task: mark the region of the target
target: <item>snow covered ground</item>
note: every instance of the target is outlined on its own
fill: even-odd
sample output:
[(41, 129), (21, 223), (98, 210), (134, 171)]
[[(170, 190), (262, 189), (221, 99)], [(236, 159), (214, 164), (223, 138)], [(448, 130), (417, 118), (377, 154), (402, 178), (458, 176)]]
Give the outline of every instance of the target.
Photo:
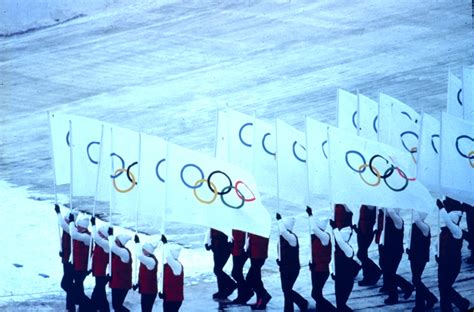
[[(86, 11), (89, 15), (52, 27), (0, 39), (0, 234), (2, 245), (0, 275), (0, 311), (58, 311), (64, 308), (64, 294), (59, 286), (61, 271), (52, 185), (46, 110), (89, 116), (167, 138), (174, 143), (212, 154), (217, 110), (227, 106), (268, 121), (278, 117), (303, 131), (304, 115), (334, 124), (336, 88), (341, 87), (377, 99), (378, 92), (384, 92), (437, 117), (445, 107), (447, 74), (449, 67), (459, 76), (461, 66), (473, 62), (471, 1), (329, 1), (182, 1), (168, 4), (142, 1), (123, 6), (126, 1), (96, 1), (109, 5), (108, 10)], [(216, 288), (212, 271), (211, 254), (202, 248), (204, 228), (170, 223), (168, 238), (185, 246), (182, 255), (186, 276), (184, 311), (223, 310), (209, 298)], [(414, 304), (413, 297), (394, 307), (386, 308), (376, 288), (361, 288), (356, 285), (348, 303), (358, 310), (409, 311)], [(273, 297), (267, 310), (280, 312), (283, 302), (276, 263), (276, 232), (274, 227), (271, 238), (270, 257), (264, 267), (264, 281)], [(300, 238), (302, 264), (307, 262), (308, 254), (307, 225), (303, 208), (283, 204), (282, 215), (297, 215), (296, 231)], [(456, 287), (474, 303), (474, 266), (463, 265)], [(303, 267), (295, 288), (310, 299), (310, 281), (307, 267)], [(425, 272), (426, 284), (438, 294), (435, 262), (431, 261)], [(44, 22), (42, 15), (32, 19), (34, 28), (46, 26), (57, 17), (53, 14)], [(139, 311), (139, 296), (130, 292), (126, 303), (135, 311)], [(18, 16), (18, 29), (27, 30), (32, 26), (21, 19), (21, 12), (14, 12), (13, 17)], [(398, 272), (407, 278), (411, 276), (405, 256)], [(334, 303), (334, 284), (329, 280), (324, 291)], [(68, 203), (67, 188), (59, 188), (59, 203)], [(275, 198), (264, 198), (264, 202), (273, 215), (276, 205)], [(79, 208), (90, 212), (90, 204), (77, 202)], [(85, 280), (90, 294), (93, 279), (89, 277)], [(224, 311), (247, 311), (247, 307), (236, 307)], [(373, 245), (370, 255), (377, 260), (377, 253)]]

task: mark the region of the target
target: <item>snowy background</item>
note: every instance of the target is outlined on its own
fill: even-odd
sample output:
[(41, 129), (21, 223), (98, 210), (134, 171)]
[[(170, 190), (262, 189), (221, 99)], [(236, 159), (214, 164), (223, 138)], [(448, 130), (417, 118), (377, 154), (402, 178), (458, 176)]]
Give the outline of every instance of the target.
[[(3, 249), (1, 257), (0, 310), (32, 310), (55, 311), (63, 309), (65, 296), (59, 286), (62, 269), (58, 255), (58, 244), (48, 132), (47, 110), (88, 116), (166, 138), (187, 147), (213, 155), (217, 110), (229, 107), (267, 121), (279, 118), (304, 131), (304, 115), (335, 125), (336, 91), (339, 87), (377, 99), (379, 92), (384, 92), (436, 117), (445, 109), (448, 68), (459, 77), (462, 64), (473, 64), (472, 2), (468, 1), (329, 1), (163, 1), (23, 1), (2, 0), (0, 4), (0, 182), (0, 234)], [(209, 298), (216, 288), (212, 270), (212, 254), (202, 248), (204, 228), (177, 224), (168, 224), (169, 239), (184, 246), (181, 257), (187, 278), (183, 311), (219, 310), (219, 304)], [(271, 236), (270, 257), (264, 267), (264, 281), (273, 297), (267, 310), (281, 311), (282, 297), (276, 263), (276, 227)], [(384, 305), (377, 288), (360, 288), (356, 284), (348, 304), (359, 310), (374, 310)], [(302, 264), (308, 260), (308, 234), (304, 208), (282, 203), (282, 215), (297, 215), (296, 231), (300, 238)], [(464, 264), (456, 287), (474, 303), (474, 267)], [(296, 285), (297, 290), (310, 300), (310, 279), (307, 267), (303, 267)], [(425, 272), (426, 282), (437, 294), (435, 262), (431, 261)], [(393, 311), (411, 310), (415, 300), (411, 299), (388, 309)], [(139, 294), (129, 293), (126, 304), (139, 311)], [(264, 197), (264, 203), (273, 216), (276, 205), (276, 198)], [(60, 204), (68, 204), (68, 188), (58, 188)], [(91, 201), (87, 199), (73, 203), (82, 211), (90, 211)], [(410, 279), (409, 267), (405, 256), (398, 272)], [(324, 291), (334, 303), (334, 284), (329, 280)], [(94, 279), (87, 277), (86, 284), (89, 295)], [(226, 311), (246, 311), (247, 307), (226, 309)], [(100, 215), (107, 219), (106, 210), (99, 208)], [(371, 256), (376, 259), (377, 253), (372, 245)], [(148, 234), (157, 234), (151, 228)]]

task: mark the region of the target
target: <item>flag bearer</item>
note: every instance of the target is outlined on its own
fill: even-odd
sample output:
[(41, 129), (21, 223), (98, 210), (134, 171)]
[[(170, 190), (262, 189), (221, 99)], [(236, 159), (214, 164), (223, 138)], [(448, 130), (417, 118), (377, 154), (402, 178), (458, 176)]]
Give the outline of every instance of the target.
[(279, 266), (281, 279), (281, 283), (284, 296), (284, 312), (294, 312), (294, 303), (299, 307), (300, 311), (308, 311), (308, 301), (301, 296), (300, 294), (293, 290), (294, 283), (295, 283), (300, 271), (299, 250), (299, 245), (297, 236), (292, 232), (295, 220), (294, 218), (288, 218), (282, 219), (281, 215), (277, 212), (276, 216), (280, 237), (278, 246), (279, 248), (279, 259), (277, 259), (277, 263)]
[(244, 249), (247, 233), (237, 230), (232, 230), (233, 241), (232, 252), (233, 262), (233, 266), (231, 274), (234, 279), (237, 283), (238, 294), (237, 298), (232, 301), (232, 303), (237, 304), (245, 304), (252, 297), (254, 293), (248, 284), (244, 277), (243, 272), (243, 268), (246, 262), (249, 257), (248, 252)]
[(163, 299), (163, 312), (177, 312), (181, 306), (184, 299), (184, 272), (182, 264), (180, 263), (178, 259), (180, 251), (180, 247), (176, 245), (167, 246), (167, 239), (163, 234), (160, 241), (162, 241), (166, 260), (164, 267), (163, 293), (159, 293), (160, 298)]
[(337, 228), (340, 229), (347, 226), (352, 226), (352, 220), (353, 214), (346, 205), (342, 204), (336, 204), (334, 210), (334, 220)]
[(323, 288), (329, 276), (329, 264), (331, 260), (332, 249), (330, 235), (326, 230), (328, 219), (325, 219), (316, 221), (312, 213), (312, 209), (307, 206), (306, 211), (310, 220), (311, 232), (311, 246), (312, 262), (309, 263), (309, 267), (311, 272), (312, 289), (311, 296), (316, 302), (316, 311), (323, 311), (332, 312), (337, 310), (323, 295)]
[(95, 278), (96, 282), (94, 289), (91, 296), (92, 305), (95, 311), (97, 310), (106, 312), (110, 311), (109, 303), (107, 299), (106, 290), (106, 286), (109, 280), (109, 278), (106, 273), (107, 266), (109, 261), (109, 255), (108, 226), (103, 224), (97, 231), (95, 216), (91, 218), (92, 232), (95, 244), (92, 256), (92, 273)]
[(246, 279), (247, 282), (255, 293), (256, 293), (257, 299), (256, 303), (251, 305), (252, 310), (262, 310), (266, 309), (266, 306), (272, 297), (267, 291), (264, 286), (261, 275), (261, 269), (263, 266), (268, 255), (268, 250), (269, 240), (268, 238), (249, 233), (249, 242), (248, 246), (250, 254), (251, 265), (247, 274)]
[[(131, 311), (123, 305), (128, 292), (132, 287), (132, 259), (130, 250), (124, 246), (132, 238), (126, 234), (118, 234), (115, 239), (115, 243), (111, 245), (112, 257), (112, 274), (109, 286), (112, 290), (112, 306), (115, 311)], [(110, 226), (108, 234), (113, 236), (113, 230)]]
[[(155, 249), (154, 245), (150, 243), (146, 243), (142, 245), (141, 251), (138, 255), (138, 260), (140, 261), (138, 281), (138, 285), (133, 286), (135, 291), (138, 286), (139, 292), (141, 295), (141, 308), (142, 312), (151, 312), (158, 292), (157, 269), (158, 265), (158, 261), (153, 253)], [(136, 233), (134, 240), (136, 244), (140, 244), (140, 239)]]
[(466, 213), (466, 220), (468, 232), (467, 231), (468, 248), (471, 252), (471, 253), (470, 257), (465, 261), (470, 264), (474, 264), (474, 206), (467, 204), (469, 203), (464, 203), (462, 204), (462, 208)]

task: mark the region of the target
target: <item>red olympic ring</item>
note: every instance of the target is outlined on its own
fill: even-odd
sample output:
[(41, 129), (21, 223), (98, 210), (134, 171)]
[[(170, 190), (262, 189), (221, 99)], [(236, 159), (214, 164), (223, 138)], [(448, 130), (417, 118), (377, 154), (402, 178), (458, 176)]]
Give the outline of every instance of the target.
[[(234, 187), (236, 193), (238, 197), (246, 202), (251, 202), (255, 200), (256, 199), (255, 195), (251, 189), (250, 189), (246, 183), (240, 180), (237, 180)], [(240, 184), (244, 185), (247, 190), (251, 193), (253, 197), (252, 197), (248, 199), (244, 197), (238, 189), (238, 187)]]

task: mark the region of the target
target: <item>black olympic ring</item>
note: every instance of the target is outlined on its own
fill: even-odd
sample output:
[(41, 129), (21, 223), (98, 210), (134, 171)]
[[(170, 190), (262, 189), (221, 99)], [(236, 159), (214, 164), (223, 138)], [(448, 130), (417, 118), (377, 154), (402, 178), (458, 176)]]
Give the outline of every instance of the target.
[[(220, 195), (222, 203), (223, 203), (228, 207), (234, 209), (239, 209), (243, 207), (245, 202), (245, 199), (242, 193), (232, 185), (230, 185), (225, 187), (224, 187), (221, 192), (221, 193), (218, 192), (219, 196)], [(236, 206), (233, 206), (228, 203), (224, 200), (224, 194), (230, 193), (229, 192), (233, 189), (235, 189), (238, 195), (238, 196), (241, 200), (241, 201), (240, 205)]]
[(460, 135), (462, 136), (458, 136), (456, 140), (456, 148), (459, 154), (463, 157), (469, 159), (469, 160), (474, 159), (474, 153), (473, 155), (469, 154), (469, 155), (462, 153), (459, 147), (459, 140), (463, 139), (467, 139), (473, 142), (474, 144), (474, 138), (471, 137), (467, 135)]
[(412, 153), (416, 152), (416, 147), (409, 149), (406, 145), (404, 141), (404, 136), (410, 134), (408, 135), (413, 135), (418, 141), (419, 137), (418, 134), (412, 131), (405, 131), (400, 134), (401, 141), (403, 146), (408, 152)]
[(267, 133), (263, 136), (262, 141), (262, 146), (265, 152), (269, 154), (270, 155), (274, 156), (277, 154), (274, 152), (272, 152), (268, 150), (265, 144), (265, 139), (266, 141), (267, 136), (271, 135), (271, 133)]
[[(365, 161), (365, 157), (359, 152), (355, 150), (350, 150), (346, 152), (345, 157), (346, 163), (349, 168), (355, 172), (359, 174), (363, 182), (370, 186), (375, 187), (379, 185), (381, 180), (383, 179), (386, 186), (391, 190), (395, 192), (400, 192), (406, 189), (410, 181), (417, 180), (414, 178), (408, 178), (405, 172), (401, 168), (397, 167), (392, 164), (384, 157), (382, 155), (376, 154), (372, 156), (368, 164)], [(388, 182), (388, 178), (393, 175), (396, 170), (401, 178), (402, 177), (405, 181), (401, 187), (394, 187)], [(380, 171), (372, 164), (376, 158), (382, 158), (389, 166), (381, 175)], [(357, 169), (352, 166), (349, 162), (349, 154), (354, 154), (360, 157), (363, 162)], [(366, 180), (362, 175), (368, 166), (373, 175), (377, 178), (376, 182), (372, 183)]]
[(457, 100), (460, 106), (463, 106), (463, 104), (461, 100), (461, 95), (460, 97), (462, 90), (462, 89), (461, 87), (457, 93)]
[(365, 158), (360, 152), (353, 150), (349, 150), (351, 151), (346, 152), (345, 158), (346, 164), (347, 164), (349, 168), (358, 173), (362, 173), (365, 171), (365, 167), (361, 169), (357, 169), (353, 167), (352, 166), (349, 162), (348, 158), (349, 154), (354, 154), (358, 155), (362, 159), (362, 163), (365, 164), (366, 162)]
[[(109, 155), (112, 157), (114, 156), (120, 159), (121, 163), (121, 168), (124, 169), (125, 169), (125, 163), (122, 157), (114, 152)], [(114, 179), (120, 176), (123, 172), (124, 171), (120, 171), (116, 174), (113, 174), (109, 176), (113, 179)]]
[(189, 167), (193, 167), (197, 169), (201, 175), (201, 178), (199, 179), (204, 179), (204, 174), (201, 168), (198, 166), (194, 164), (190, 163), (191, 164), (187, 164), (181, 169), (181, 173), (180, 174), (182, 182), (188, 187), (192, 189), (196, 189), (200, 187), (202, 184), (202, 182), (195, 185), (188, 184), (184, 179), (184, 178), (183, 174), (185, 169)]
[(355, 119), (357, 114), (358, 114), (358, 113), (357, 109), (356, 112), (355, 110), (352, 116), (352, 120), (353, 126), (356, 128), (354, 129), (358, 129), (359, 128), (357, 124)]
[(160, 176), (159, 171), (159, 166), (165, 161), (167, 160), (164, 158), (159, 161), (158, 162), (156, 166), (155, 171), (157, 177), (160, 181), (164, 183), (166, 181)]
[(69, 147), (70, 145), (70, 132), (68, 131), (66, 135), (66, 142)]
[(94, 164), (98, 164), (98, 161), (96, 161), (91, 158), (89, 148), (90, 150), (91, 145), (95, 144), (100, 145), (100, 142), (94, 141), (93, 141), (89, 143), (87, 147), (87, 155), (90, 161)]
[(436, 154), (438, 154), (438, 150), (435, 145), (434, 142), (434, 138), (438, 138), (438, 141), (440, 136), (437, 134), (433, 134), (431, 137), (431, 143), (432, 147)]
[[(372, 157), (369, 162), (369, 168), (371, 172), (375, 175), (377, 175), (376, 171), (375, 170), (375, 166), (373, 166), (373, 162), (377, 157), (384, 159), (387, 165), (389, 162), (386, 158), (378, 154), (377, 154), (373, 156)], [(385, 171), (383, 175), (380, 176), (381, 179), (385, 179), (389, 177), (393, 174), (394, 170), (394, 166), (392, 165)]]
[(302, 145), (300, 144), (296, 141), (294, 141), (292, 149), (293, 154), (295, 158), (301, 162), (306, 162), (306, 159), (304, 159), (300, 157), (297, 155), (295, 149), (297, 143), (306, 153), (306, 148)]
[(323, 154), (327, 160), (328, 158), (328, 157), (326, 153), (324, 146), (325, 148), (325, 146), (328, 142), (328, 140), (325, 140), (321, 145), (321, 147)]
[(208, 176), (207, 182), (208, 186), (212, 193), (214, 191), (211, 185), (211, 179), (214, 174), (219, 173), (225, 176), (227, 179), (229, 183), (229, 185), (224, 188), (221, 192), (217, 192), (217, 194), (222, 196), (223, 195), (227, 194), (231, 191), (232, 187), (232, 182), (230, 178), (227, 174), (222, 171), (218, 170), (214, 171)]
[(250, 147), (253, 145), (246, 142), (242, 139), (242, 132), (245, 127), (249, 126), (253, 126), (253, 123), (252, 122), (248, 122), (248, 123), (243, 124), (240, 129), (239, 132), (239, 138), (242, 144), (248, 147)]
[(137, 184), (137, 182), (134, 182), (134, 178), (133, 180), (130, 174), (130, 171), (131, 167), (132, 167), (138, 164), (138, 162), (136, 161), (134, 162), (130, 165), (128, 166), (126, 171), (127, 177), (131, 183), (133, 183)]
[(375, 117), (373, 121), (373, 128), (376, 133), (378, 133), (377, 124), (378, 126), (378, 115), (376, 116)]

